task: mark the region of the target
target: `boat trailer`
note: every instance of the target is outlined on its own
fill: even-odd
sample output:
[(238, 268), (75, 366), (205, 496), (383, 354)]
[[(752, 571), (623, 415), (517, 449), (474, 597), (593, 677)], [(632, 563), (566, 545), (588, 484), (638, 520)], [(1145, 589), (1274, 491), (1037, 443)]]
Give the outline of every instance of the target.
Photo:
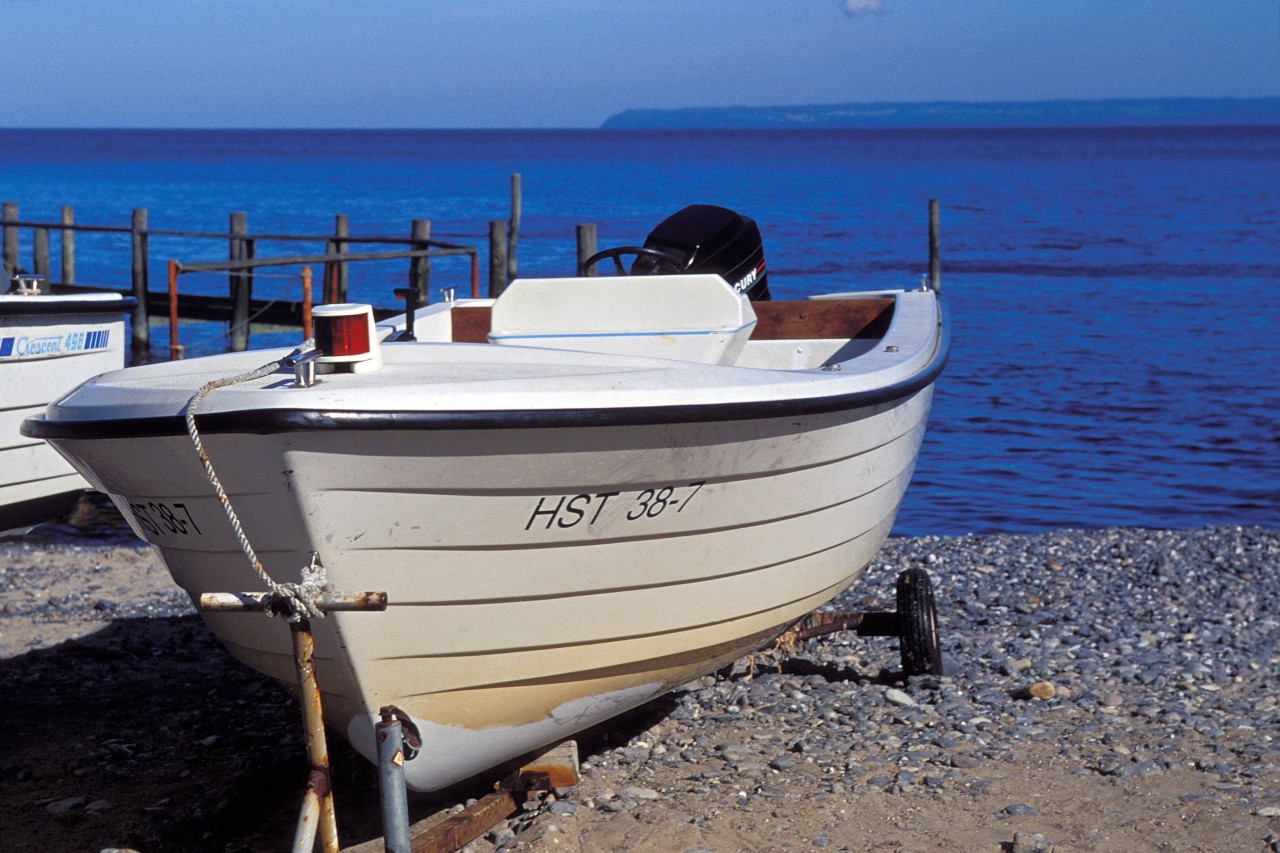
[[(579, 780), (576, 742), (568, 741), (547, 750), (502, 778), (490, 793), (411, 839), (403, 765), (417, 755), (422, 742), (409, 716), (393, 705), (380, 708), (381, 721), (375, 724), (384, 843), (380, 846), (350, 848), (349, 853), (364, 849), (400, 853), (451, 853), (484, 834), (495, 824), (517, 812), (531, 794), (575, 786)], [(309, 770), (292, 848), (297, 853), (313, 851), (318, 836), (324, 853), (340, 853), (321, 698), (314, 665), (314, 639), (309, 620), (293, 611), (291, 602), (262, 592), (202, 593), (197, 606), (204, 612), (265, 612), (288, 616), (302, 709)], [(321, 614), (342, 611), (385, 611), (388, 603), (386, 592), (324, 593), (311, 602)]]
[[(458, 850), (516, 812), (531, 794), (576, 786), (579, 780), (577, 746), (572, 739), (557, 745), (503, 777), (490, 793), (411, 838), (403, 765), (417, 755), (422, 743), (409, 716), (393, 705), (380, 708), (381, 720), (375, 725), (383, 831), (382, 848), (386, 853), (447, 853)], [(319, 836), (324, 853), (340, 853), (320, 693), (314, 669), (314, 642), (309, 619), (293, 611), (291, 602), (262, 592), (203, 593), (197, 605), (204, 612), (264, 612), (288, 616), (303, 714), (306, 748), (310, 767), (292, 848), (295, 853), (311, 853)], [(907, 675), (943, 674), (934, 597), (929, 574), (916, 567), (900, 572), (896, 584), (897, 611), (814, 611), (783, 635), (793, 641), (803, 641), (842, 631), (856, 631), (857, 635), (899, 637), (903, 672)], [(324, 593), (312, 602), (321, 614), (342, 611), (385, 611), (388, 604), (386, 592)], [(345, 853), (377, 853), (379, 846), (375, 840), (349, 849)]]
[(937, 624), (936, 606), (931, 581), (927, 571), (921, 568), (911, 568), (900, 573), (896, 582), (896, 611), (815, 611), (804, 618), (783, 637), (798, 642), (841, 631), (855, 631), (860, 636), (895, 637), (899, 638), (902, 670), (905, 675), (944, 675)]

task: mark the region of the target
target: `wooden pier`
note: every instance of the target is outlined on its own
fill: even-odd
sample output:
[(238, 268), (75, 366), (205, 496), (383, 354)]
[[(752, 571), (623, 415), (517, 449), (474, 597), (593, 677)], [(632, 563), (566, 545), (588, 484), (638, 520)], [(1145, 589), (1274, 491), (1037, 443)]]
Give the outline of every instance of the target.
[[(172, 316), (185, 320), (229, 321), (231, 351), (247, 349), (251, 323), (303, 327), (306, 300), (300, 290), (297, 298), (254, 298), (254, 271), (280, 270), (301, 281), (312, 265), (321, 271), (321, 301), (345, 301), (350, 263), (408, 260), (408, 286), (418, 293), (419, 305), (428, 302), (432, 259), (460, 256), (470, 259), (469, 274), (457, 287), (478, 291), (478, 250), (471, 246), (431, 239), (428, 220), (412, 220), (407, 237), (350, 234), (347, 216), (337, 215), (333, 234), (250, 233), (245, 213), (231, 213), (227, 232), (186, 231), (150, 227), (147, 209), (134, 209), (129, 226), (76, 224), (72, 207), (62, 206), (60, 222), (22, 221), (15, 202), (4, 202), (0, 218), (3, 235), (3, 262), (6, 278), (23, 269), (43, 278), (50, 293), (117, 292), (138, 298), (131, 321), (134, 361), (149, 361), (151, 321)], [(155, 240), (168, 238), (176, 242), (214, 241), (226, 247), (226, 260), (189, 262), (173, 258), (168, 265), (180, 275), (198, 272), (227, 272), (227, 296), (182, 293), (173, 280), (168, 291), (151, 289), (150, 262)], [(75, 236), (79, 233), (113, 234), (128, 239), (130, 268), (128, 289), (77, 281)], [(282, 246), (315, 246), (315, 252), (267, 255), (260, 250)], [(60, 269), (54, 274), (49, 236), (54, 231), (61, 235)], [(20, 264), (20, 233), (30, 232), (31, 266)], [(380, 310), (384, 315), (398, 312), (390, 308)]]
[[(118, 292), (138, 299), (131, 318), (131, 362), (152, 361), (150, 327), (167, 320), (170, 326), (169, 358), (182, 357), (175, 330), (182, 320), (229, 322), (229, 351), (247, 350), (253, 324), (305, 328), (309, 304), (347, 301), (349, 264), (408, 260), (407, 287), (397, 293), (414, 292), (417, 305), (428, 304), (433, 259), (464, 256), (470, 260), (470, 278), (452, 287), (480, 297), (478, 248), (430, 238), (431, 221), (411, 219), (408, 236), (352, 235), (347, 215), (336, 214), (332, 234), (252, 233), (245, 212), (230, 213), (227, 232), (204, 232), (151, 228), (146, 208), (133, 209), (129, 226), (76, 224), (72, 206), (62, 205), (59, 222), (23, 221), (16, 202), (4, 201), (0, 213), (3, 264), (6, 280), (20, 270), (42, 277), (51, 293)], [(129, 288), (82, 284), (76, 280), (76, 233), (110, 234), (128, 238), (130, 259)], [(521, 175), (512, 174), (510, 219), (489, 222), (487, 297), (497, 297), (517, 275), (517, 244), (521, 221)], [(212, 241), (226, 245), (226, 260), (185, 261), (175, 257), (169, 259), (168, 290), (151, 290), (149, 264), (153, 240)], [(254, 298), (255, 275), (281, 277), (270, 268), (293, 271), (299, 283), (298, 297)], [(224, 272), (228, 275), (227, 296), (182, 293), (178, 283), (184, 274)], [(929, 199), (929, 270), (924, 283), (938, 292), (941, 288), (938, 201)], [(596, 251), (596, 225), (576, 225), (577, 269)], [(272, 245), (315, 246), (320, 251), (259, 256), (259, 250)], [(56, 232), (60, 238), (59, 274), (52, 273), (50, 234)], [(20, 266), (22, 231), (30, 231), (31, 267)], [(378, 319), (403, 312), (404, 308), (374, 306)], [(309, 293), (313, 266), (320, 270), (318, 295)]]
[[(231, 212), (226, 233), (152, 228), (147, 208), (133, 209), (129, 225), (77, 224), (72, 206), (63, 205), (57, 222), (22, 220), (17, 202), (5, 201), (0, 216), (5, 280), (20, 270), (42, 277), (50, 293), (115, 292), (134, 296), (138, 303), (131, 318), (132, 361), (151, 361), (150, 327), (168, 320), (171, 326), (170, 358), (180, 354), (172, 327), (184, 320), (228, 322), (229, 330), (228, 350), (247, 350), (253, 324), (305, 328), (308, 304), (347, 300), (349, 264), (408, 260), (407, 289), (415, 292), (417, 305), (429, 304), (433, 258), (466, 257), (470, 262), (468, 278), (450, 277), (451, 288), (480, 297), (478, 248), (431, 238), (431, 222), (426, 219), (411, 219), (407, 236), (352, 235), (347, 215), (336, 214), (331, 234), (251, 233), (245, 212)], [(129, 288), (77, 281), (75, 235), (85, 233), (117, 235), (123, 242), (127, 237), (130, 257)], [(489, 269), (486, 296), (497, 297), (517, 274), (517, 245), (521, 215), (521, 175), (512, 174), (510, 219), (490, 222)], [(152, 290), (150, 260), (160, 241), (183, 242), (186, 253), (192, 240), (225, 245), (226, 261), (169, 257), (168, 290)], [(225, 272), (228, 277), (227, 296), (184, 293), (179, 283), (183, 274)], [(255, 271), (259, 277), (295, 277), (300, 287), (296, 297), (257, 298), (254, 293)], [(594, 226), (578, 226), (578, 261), (594, 251)], [(55, 232), (60, 237), (59, 269), (55, 274), (50, 239)], [(30, 267), (21, 264), (23, 234), (30, 234)], [(305, 280), (316, 279), (320, 287), (313, 299), (303, 292)], [(404, 308), (374, 307), (378, 318), (400, 313)], [(280, 248), (300, 246), (316, 250), (279, 254)], [(583, 231), (590, 229), (590, 245), (583, 244)]]

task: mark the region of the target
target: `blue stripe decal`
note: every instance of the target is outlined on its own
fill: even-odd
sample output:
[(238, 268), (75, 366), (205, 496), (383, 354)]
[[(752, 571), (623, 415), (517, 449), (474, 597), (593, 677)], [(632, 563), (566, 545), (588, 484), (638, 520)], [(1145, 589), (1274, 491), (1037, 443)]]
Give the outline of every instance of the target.
[(11, 337), (0, 339), (0, 357), (9, 357), (13, 351), (15, 338)]

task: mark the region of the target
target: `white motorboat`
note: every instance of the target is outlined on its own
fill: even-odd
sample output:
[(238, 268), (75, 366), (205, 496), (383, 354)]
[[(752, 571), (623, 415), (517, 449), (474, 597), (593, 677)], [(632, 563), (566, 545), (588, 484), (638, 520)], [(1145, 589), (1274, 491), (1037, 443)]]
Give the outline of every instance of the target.
[(95, 374), (123, 367), (125, 346), (124, 315), (135, 300), (112, 293), (51, 294), (43, 292), (36, 277), (19, 276), (9, 291), (0, 295), (0, 532), (23, 528), (54, 517), (90, 486), (68, 462), (41, 440), (21, 436), (19, 426), (25, 418), (39, 413), (52, 400)]
[[(768, 291), (755, 223), (721, 208), (696, 208), (671, 217), (641, 246), (601, 254), (638, 253), (629, 276), (515, 280), (498, 298), (439, 302), (378, 326), (366, 305), (317, 308), (316, 358), (294, 351), (248, 352), (132, 368), (96, 377), (25, 423), (24, 433), (52, 443), (121, 508), (137, 534), (159, 550), (177, 582), (192, 594), (262, 589), (183, 424), (188, 401), (212, 380), (238, 378), (201, 399), (195, 418), (201, 440), (259, 558), (275, 580), (294, 582), (315, 554), (331, 590), (387, 592), (386, 613), (333, 613), (312, 623), (326, 721), (373, 761), (379, 708), (396, 705), (418, 726), (424, 748), (404, 769), (411, 788), (433, 791), (610, 718), (764, 645), (852, 583), (887, 537), (918, 455), (935, 382), (947, 357), (946, 321), (938, 296), (928, 289), (846, 294), (803, 301), (750, 301)], [(288, 632), (279, 621), (242, 614), (204, 613), (207, 624), (238, 659), (290, 686), (296, 680)], [(712, 273), (698, 271), (741, 231), (757, 245)], [(661, 243), (676, 225), (702, 227), (706, 235)]]

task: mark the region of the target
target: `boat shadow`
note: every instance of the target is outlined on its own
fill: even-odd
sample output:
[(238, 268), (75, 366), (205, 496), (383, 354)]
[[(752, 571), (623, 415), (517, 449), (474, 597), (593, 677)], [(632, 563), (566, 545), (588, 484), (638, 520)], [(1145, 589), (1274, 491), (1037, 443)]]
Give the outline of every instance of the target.
[[(579, 756), (583, 759), (597, 759), (613, 750), (626, 745), (668, 720), (689, 718), (689, 702), (703, 705), (698, 714), (710, 713), (713, 720), (723, 711), (745, 697), (739, 685), (749, 685), (768, 676), (804, 678), (817, 676), (828, 682), (848, 684), (852, 686), (901, 686), (906, 682), (903, 672), (882, 668), (874, 675), (847, 665), (817, 660), (802, 653), (779, 655), (767, 651), (744, 657), (705, 677), (576, 734)], [(708, 701), (688, 696), (710, 686), (718, 687), (723, 695)]]
[[(177, 617), (119, 619), (87, 636), (6, 659), (0, 667), (1, 708), (0, 823), (13, 850), (132, 848), (202, 851), (290, 849), (307, 772), (300, 708), (277, 684), (234, 660), (194, 615)], [(382, 835), (376, 770), (335, 734), (328, 737), (339, 829), (344, 847)], [(425, 817), (442, 805), (416, 801), (414, 819)]]
[[(90, 635), (6, 659), (0, 667), (0, 695), (4, 695), (0, 743), (4, 796), (0, 798), (0, 822), (13, 849), (100, 849), (104, 847), (234, 851), (289, 849), (307, 773), (300, 709), (279, 685), (234, 660), (195, 615), (173, 617), (116, 619)], [(332, 732), (328, 742), (342, 847), (375, 840), (382, 834), (377, 770)], [(576, 735), (581, 758), (592, 761), (670, 719), (687, 713), (688, 694), (696, 685), (666, 695)], [(841, 665), (792, 654), (750, 667), (739, 661), (706, 681), (726, 686), (770, 672), (862, 684), (893, 683), (892, 672), (873, 677)], [(485, 794), (499, 776), (490, 773), (436, 795), (411, 795), (410, 822), (428, 820), (460, 801)]]
[[(281, 850), (291, 846), (307, 772), (300, 708), (278, 684), (236, 661), (194, 615), (157, 618), (119, 618), (82, 637), (8, 658), (0, 666), (0, 695), (4, 695), (0, 729), (1, 824), (13, 850), (133, 848), (202, 851)], [(328, 743), (342, 848), (378, 839), (382, 833), (377, 770), (332, 731)], [(680, 704), (677, 698), (664, 697), (581, 734), (579, 741), (585, 757), (627, 742), (666, 717)], [(483, 796), (498, 777), (495, 771), (436, 795), (410, 795), (410, 822), (426, 821), (467, 798)]]

